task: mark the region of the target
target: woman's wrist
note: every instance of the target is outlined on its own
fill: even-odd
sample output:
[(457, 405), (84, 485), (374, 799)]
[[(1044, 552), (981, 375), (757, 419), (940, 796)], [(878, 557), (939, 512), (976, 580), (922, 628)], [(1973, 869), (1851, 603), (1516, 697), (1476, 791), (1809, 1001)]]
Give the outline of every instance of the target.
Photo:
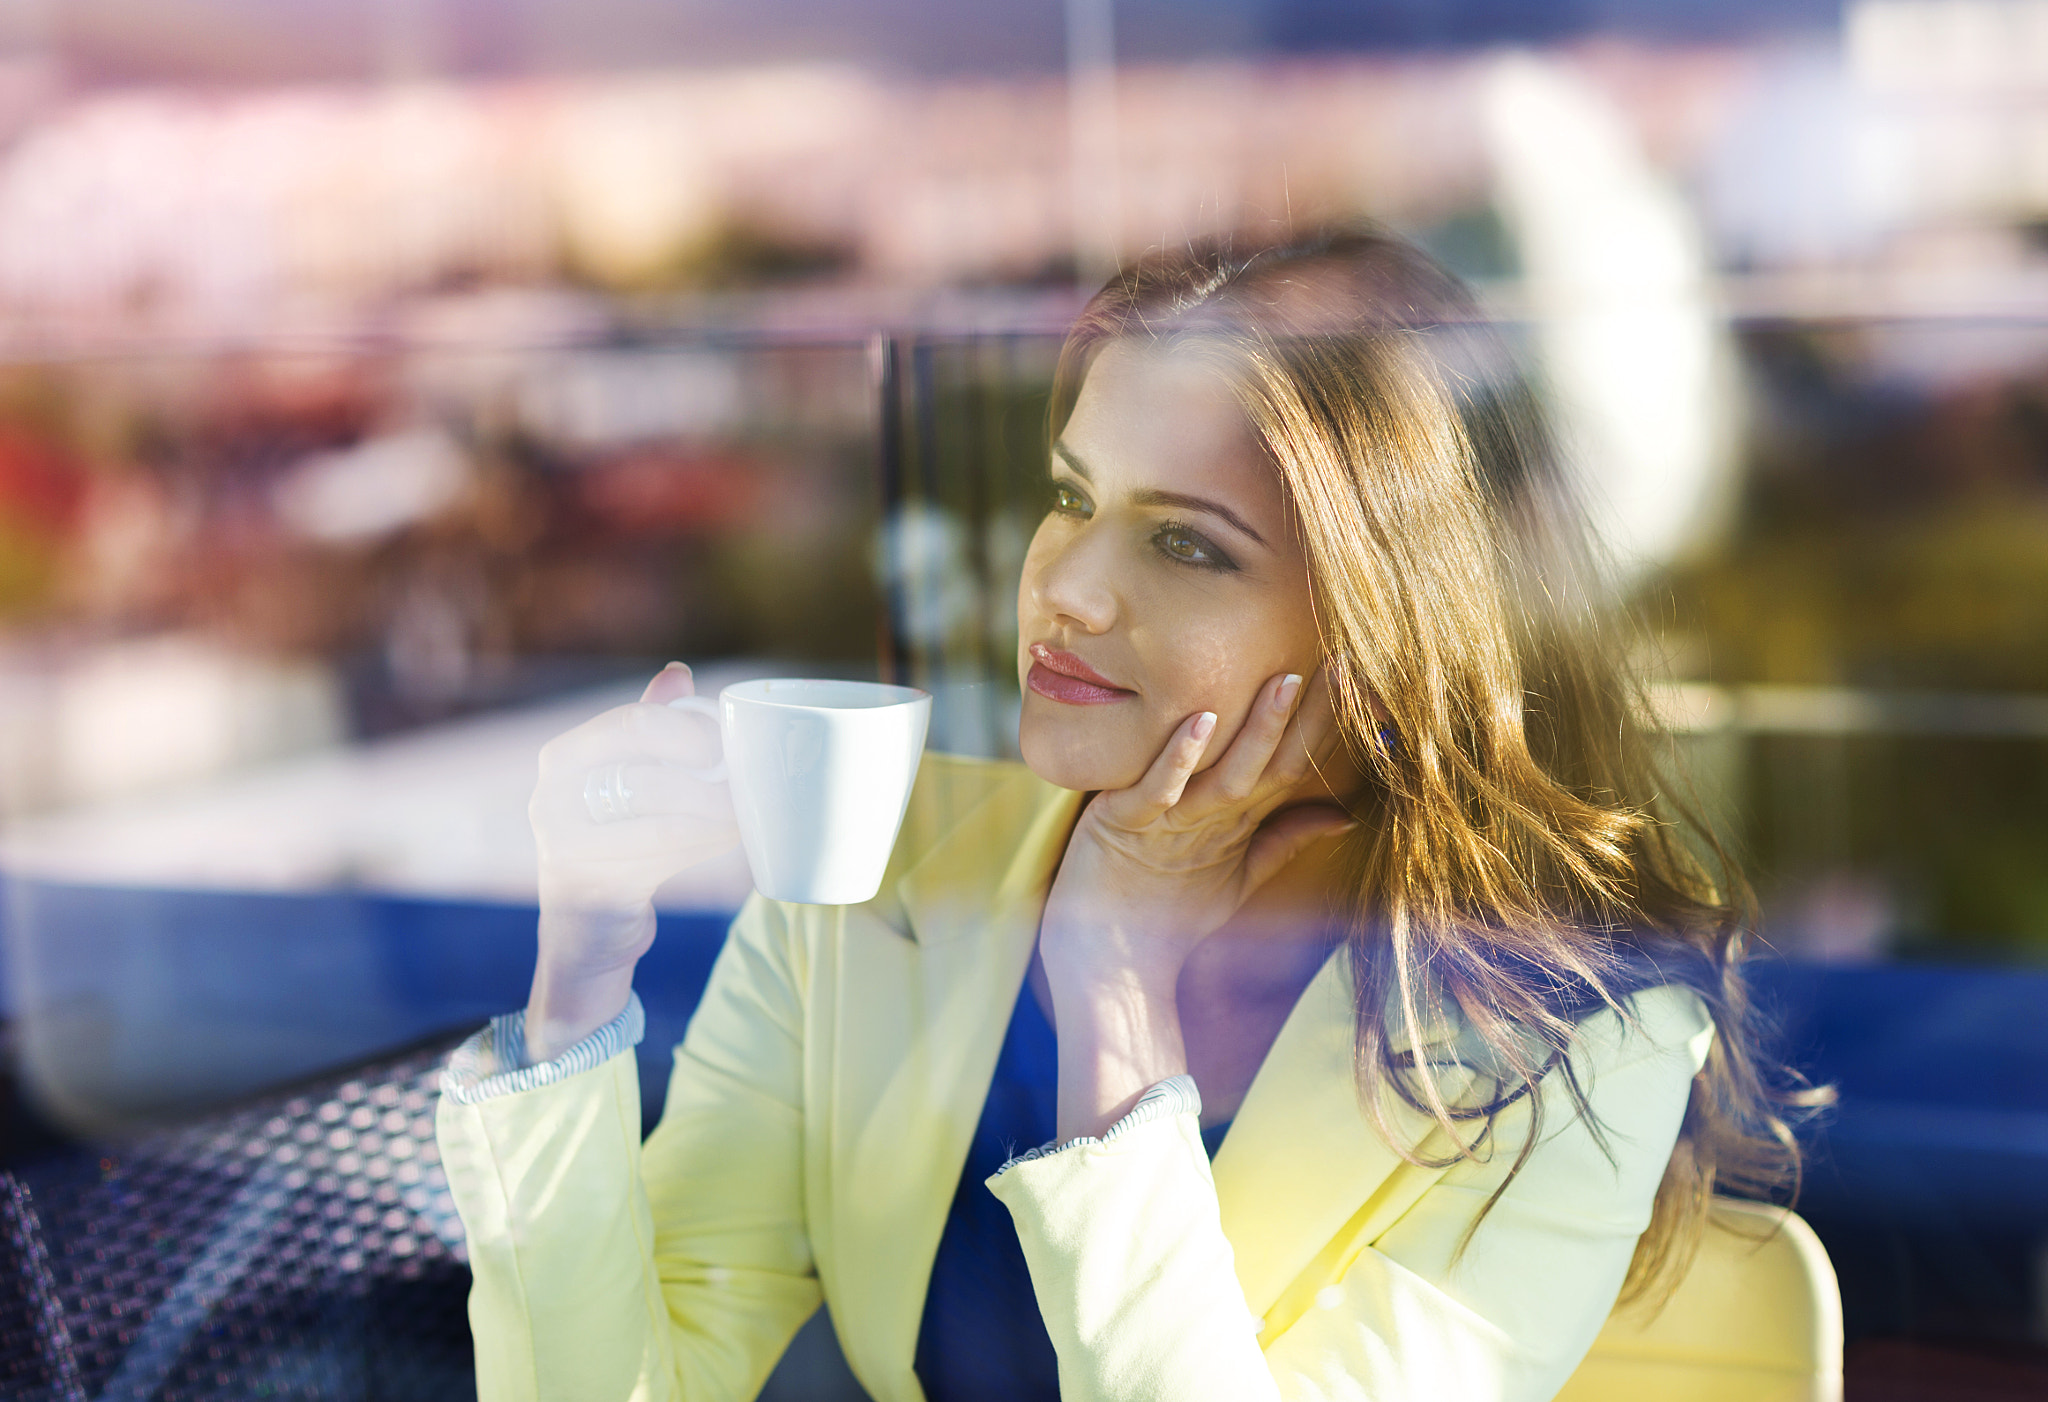
[(538, 967), (526, 1011), (524, 1034), (529, 1065), (551, 1061), (616, 1018), (627, 1007), (632, 991), (632, 965), (598, 974), (569, 974), (556, 972), (543, 965)]
[(1177, 1000), (1178, 966), (1121, 965), (1079, 970), (1070, 965), (1057, 971), (1049, 960), (1047, 970), (1059, 1045), (1057, 1133), (1061, 1141), (1104, 1134), (1153, 1084), (1188, 1070)]
[(629, 910), (602, 910), (583, 905), (569, 905), (544, 897), (540, 917), (539, 954), (526, 1012), (525, 1037), (529, 1062), (536, 1064), (553, 1059), (618, 1016), (628, 1003), (637, 962), (653, 939), (654, 912), (648, 903)]
[(1096, 905), (1082, 918), (1048, 908), (1040, 927), (1040, 955), (1050, 980), (1074, 987), (1176, 989), (1180, 972), (1192, 950), (1192, 943), (1159, 933), (1138, 916), (1118, 914)]

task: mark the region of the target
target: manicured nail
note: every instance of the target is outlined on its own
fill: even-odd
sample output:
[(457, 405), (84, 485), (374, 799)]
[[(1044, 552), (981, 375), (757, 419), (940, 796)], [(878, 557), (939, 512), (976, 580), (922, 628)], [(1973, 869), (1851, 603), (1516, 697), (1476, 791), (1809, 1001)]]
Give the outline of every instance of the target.
[(664, 672), (682, 669), (686, 666), (682, 662), (672, 660), (667, 663), (663, 670)]
[(1216, 713), (1204, 711), (1197, 716), (1191, 730), (1192, 738), (1198, 741), (1206, 740), (1214, 730), (1217, 719)]
[(1284, 710), (1291, 705), (1303, 681), (1301, 674), (1287, 674), (1282, 680), (1276, 694), (1276, 704)]

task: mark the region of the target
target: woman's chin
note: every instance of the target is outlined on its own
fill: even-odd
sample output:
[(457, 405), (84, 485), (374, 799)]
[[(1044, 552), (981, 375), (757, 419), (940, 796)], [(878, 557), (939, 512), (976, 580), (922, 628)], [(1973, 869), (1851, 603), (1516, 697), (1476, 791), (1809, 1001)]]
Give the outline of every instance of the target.
[(1055, 786), (1084, 793), (1125, 788), (1139, 781), (1147, 765), (1126, 755), (1101, 753), (1102, 745), (1078, 745), (1047, 734), (1028, 720), (1020, 727), (1019, 748), (1024, 763), (1037, 777)]

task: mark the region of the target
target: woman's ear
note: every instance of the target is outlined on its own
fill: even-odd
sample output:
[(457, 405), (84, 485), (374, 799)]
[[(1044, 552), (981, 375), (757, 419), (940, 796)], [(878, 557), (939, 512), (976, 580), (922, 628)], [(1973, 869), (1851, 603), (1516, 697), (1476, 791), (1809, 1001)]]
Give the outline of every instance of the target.
[(1391, 713), (1374, 689), (1356, 682), (1350, 663), (1341, 652), (1326, 653), (1323, 664), (1333, 700), (1355, 686), (1381, 742), (1390, 755), (1399, 753), (1399, 734), (1392, 724)]

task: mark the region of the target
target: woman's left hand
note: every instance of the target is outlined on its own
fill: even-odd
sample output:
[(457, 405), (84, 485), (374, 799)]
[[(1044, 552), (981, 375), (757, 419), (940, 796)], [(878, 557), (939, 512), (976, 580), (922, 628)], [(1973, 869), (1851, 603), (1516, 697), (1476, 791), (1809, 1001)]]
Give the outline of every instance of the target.
[(1204, 711), (1183, 721), (1140, 781), (1127, 789), (1097, 793), (1077, 822), (1044, 910), (1040, 948), (1051, 983), (1116, 977), (1172, 986), (1194, 946), (1223, 925), (1253, 893), (1313, 841), (1349, 829), (1353, 821), (1336, 807), (1315, 803), (1280, 810), (1308, 774), (1340, 744), (1323, 672), (1305, 685), (1292, 674), (1268, 680), (1229, 748), (1213, 766), (1196, 772), (1213, 739), (1216, 716)]

